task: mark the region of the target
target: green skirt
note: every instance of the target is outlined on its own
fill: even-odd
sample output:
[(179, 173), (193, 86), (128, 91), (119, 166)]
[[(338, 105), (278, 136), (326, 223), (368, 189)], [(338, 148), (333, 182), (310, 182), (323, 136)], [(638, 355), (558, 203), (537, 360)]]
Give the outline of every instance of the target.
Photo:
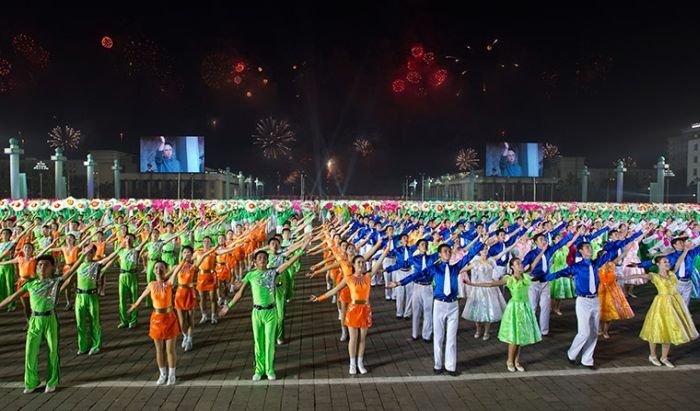
[(575, 294), (574, 289), (574, 283), (572, 279), (567, 277), (560, 277), (550, 283), (551, 297), (553, 299), (561, 300), (562, 299), (569, 299), (574, 298)]
[(536, 343), (541, 341), (541, 333), (530, 302), (515, 302), (511, 299), (507, 304), (502, 317), (498, 335), (498, 339), (505, 343), (517, 345), (527, 345)]

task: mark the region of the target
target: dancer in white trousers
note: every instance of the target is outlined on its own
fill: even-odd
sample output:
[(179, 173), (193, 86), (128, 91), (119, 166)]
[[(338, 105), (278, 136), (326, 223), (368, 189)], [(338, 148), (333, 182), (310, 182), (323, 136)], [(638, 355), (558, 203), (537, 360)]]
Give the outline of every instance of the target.
[[(422, 329), (420, 334), (424, 342), (428, 343), (432, 341), (433, 327), (433, 286), (431, 281), (417, 281), (412, 283), (413, 287), (412, 296), (412, 339), (416, 342), (419, 338), (419, 329), (422, 318)], [(416, 243), (417, 251), (412, 257), (411, 261), (413, 265), (413, 272), (417, 272), (425, 270), (429, 266), (435, 263), (438, 258), (437, 254), (427, 255), (428, 245), (427, 240), (421, 239)]]
[(593, 356), (597, 341), (600, 315), (600, 304), (597, 292), (599, 283), (598, 269), (604, 264), (616, 258), (618, 249), (623, 248), (630, 242), (635, 240), (641, 236), (641, 231), (624, 241), (619, 241), (613, 244), (609, 243), (606, 252), (599, 258), (592, 260), (592, 248), (590, 243), (584, 242), (580, 243), (577, 248), (582, 257), (582, 260), (564, 269), (546, 276), (547, 281), (566, 276), (574, 277), (576, 300), (576, 310), (578, 331), (567, 353), (569, 363), (575, 366), (577, 358), (581, 353), (581, 365), (588, 368), (594, 368), (594, 361)]
[(458, 303), (459, 289), (459, 272), (480, 250), (483, 246), (483, 242), (478, 242), (462, 259), (453, 264), (449, 264), (451, 256), (451, 246), (442, 243), (438, 248), (438, 253), (440, 260), (422, 270), (410, 275), (400, 282), (392, 282), (388, 287), (404, 286), (412, 282), (432, 282), (434, 286), (433, 320), (434, 334), (433, 342), (434, 350), (434, 374), (443, 374), (443, 366), (449, 375), (458, 376), (456, 368), (457, 333), (459, 317), (459, 307)]

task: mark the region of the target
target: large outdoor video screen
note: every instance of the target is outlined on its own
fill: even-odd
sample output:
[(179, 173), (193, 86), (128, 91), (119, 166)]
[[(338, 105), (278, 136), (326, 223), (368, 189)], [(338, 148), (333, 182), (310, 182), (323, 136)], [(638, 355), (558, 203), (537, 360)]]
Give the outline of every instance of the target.
[(140, 143), (140, 171), (144, 173), (204, 173), (204, 138), (200, 136), (153, 136), (151, 137), (142, 137)]
[(486, 146), (485, 163), (485, 176), (518, 177), (542, 177), (542, 162), (543, 156), (542, 145), (537, 143), (517, 143), (504, 142), (496, 144), (490, 144)]

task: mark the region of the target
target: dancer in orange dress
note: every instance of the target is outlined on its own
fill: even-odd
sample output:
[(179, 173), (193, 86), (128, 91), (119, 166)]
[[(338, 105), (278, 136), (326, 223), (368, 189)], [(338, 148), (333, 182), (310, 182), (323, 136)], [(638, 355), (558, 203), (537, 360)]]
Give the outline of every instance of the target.
[[(625, 257), (622, 253), (615, 261), (609, 262), (603, 265), (598, 271), (600, 282), (598, 292), (600, 303), (600, 318), (603, 339), (609, 339), (609, 329), (612, 321), (629, 319), (634, 317), (634, 313), (629, 304), (620, 285), (618, 284), (616, 276), (616, 261)], [(605, 252), (601, 249), (598, 253), (598, 258)]]
[[(352, 299), (345, 318), (345, 324), (348, 328), (350, 337), (348, 347), (350, 362), (349, 374), (354, 375), (359, 370), (362, 375), (368, 372), (363, 363), (368, 328), (372, 326), (371, 308), (369, 302), (371, 278), (377, 273), (382, 266), (383, 261), (389, 251), (387, 246), (382, 253), (378, 261), (374, 263), (370, 272), (366, 271), (366, 261), (363, 256), (355, 256), (352, 261), (353, 266), (350, 274), (344, 276), (343, 280), (335, 287), (319, 297), (311, 296), (310, 301), (315, 302), (322, 301), (335, 294), (347, 285), (350, 291)], [(359, 342), (358, 339), (358, 329), (359, 331)]]
[(215, 271), (217, 256), (223, 255), (232, 251), (232, 248), (228, 249), (224, 248), (212, 248), (212, 239), (207, 236), (202, 239), (203, 248), (194, 252), (194, 258), (200, 261), (196, 284), (196, 288), (199, 294), (200, 304), (200, 310), (202, 314), (200, 325), (210, 320), (206, 313), (205, 306), (205, 301), (209, 301), (211, 310), (211, 324), (218, 324), (215, 298), (214, 297), (216, 291), (217, 281), (217, 277)]
[[(76, 234), (70, 233), (65, 236), (66, 245), (59, 248), (57, 250), (61, 251), (64, 259), (63, 273), (67, 272), (77, 261), (79, 256), (79, 252), (82, 248), (89, 240), (88, 236), (81, 242), (77, 244), (77, 239)], [(67, 311), (72, 309), (70, 294), (71, 289), (75, 288), (73, 284), (69, 284), (64, 291), (66, 299), (66, 303), (65, 310)], [(56, 249), (52, 249), (54, 252)]]
[(128, 313), (136, 309), (149, 294), (154, 308), (150, 319), (149, 336), (153, 339), (156, 351), (156, 360), (160, 373), (156, 385), (174, 385), (176, 381), (176, 356), (175, 343), (180, 330), (177, 317), (173, 309), (173, 299), (172, 284), (168, 279), (167, 264), (161, 260), (155, 262), (154, 271), (157, 281), (151, 281), (137, 301), (129, 308)]
[(172, 272), (168, 274), (168, 280), (177, 275), (177, 288), (175, 298), (175, 307), (179, 321), (183, 336), (182, 348), (186, 351), (192, 350), (192, 337), (194, 325), (194, 312), (197, 302), (197, 297), (195, 291), (196, 282), (195, 278), (202, 260), (217, 250), (213, 248), (208, 252), (202, 255), (196, 261), (192, 261), (194, 253), (192, 247), (185, 245), (182, 250), (182, 261)]

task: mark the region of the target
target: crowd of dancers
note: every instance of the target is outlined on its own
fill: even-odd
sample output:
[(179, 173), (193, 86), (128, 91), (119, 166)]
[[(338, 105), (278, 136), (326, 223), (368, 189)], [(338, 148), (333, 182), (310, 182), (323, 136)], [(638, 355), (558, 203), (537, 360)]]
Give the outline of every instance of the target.
[[(521, 347), (539, 342), (549, 334), (550, 314), (561, 315), (561, 301), (574, 298), (578, 331), (566, 355), (569, 362), (593, 369), (596, 340), (609, 337), (611, 323), (634, 317), (627, 298), (635, 298), (634, 287), (649, 281), (658, 289), (638, 336), (649, 344), (649, 362), (655, 366), (674, 367), (669, 358), (670, 345), (684, 344), (699, 337), (688, 308), (691, 296), (698, 296), (700, 228), (693, 218), (675, 216), (662, 221), (651, 218), (599, 218), (589, 215), (564, 216), (546, 211), (483, 215), (463, 213), (456, 218), (437, 218), (416, 212), (382, 211), (365, 214), (322, 212), (256, 214), (245, 217), (208, 210), (178, 210), (167, 213), (154, 209), (141, 212), (108, 211), (94, 216), (19, 213), (3, 219), (0, 234), (0, 307), (12, 312), (19, 308), (26, 320), (25, 393), (33, 392), (39, 387), (38, 356), (42, 340), (48, 344), (48, 365), (45, 392), (53, 392), (60, 382), (59, 335), (57, 313), (59, 296), (65, 297), (65, 310), (74, 310), (77, 330), (77, 355), (98, 355), (103, 345), (99, 298), (116, 289), (118, 294), (119, 328), (137, 328), (138, 309), (145, 304), (151, 311), (148, 334), (154, 343), (159, 374), (156, 385), (176, 384), (177, 340), (184, 352), (194, 349), (195, 310), (199, 307), (200, 323), (215, 324), (240, 302), (248, 289), (252, 298), (251, 318), (255, 360), (253, 380), (275, 380), (275, 346), (285, 343), (284, 318), (297, 281), (318, 281), (311, 278), (323, 274), (326, 292), (309, 298), (313, 303), (331, 299), (338, 309), (340, 340), (348, 342), (349, 374), (366, 374), (365, 346), (373, 321), (370, 295), (373, 287), (396, 306), (396, 318), (410, 320), (412, 339), (434, 344), (434, 373), (457, 375), (457, 334), (460, 317), (475, 324), (475, 339), (490, 340), (494, 324), (499, 323), (497, 338), (508, 345), (506, 367), (509, 372), (526, 371), (521, 361)], [(310, 267), (305, 279), (297, 278), (303, 254), (322, 260)]]

